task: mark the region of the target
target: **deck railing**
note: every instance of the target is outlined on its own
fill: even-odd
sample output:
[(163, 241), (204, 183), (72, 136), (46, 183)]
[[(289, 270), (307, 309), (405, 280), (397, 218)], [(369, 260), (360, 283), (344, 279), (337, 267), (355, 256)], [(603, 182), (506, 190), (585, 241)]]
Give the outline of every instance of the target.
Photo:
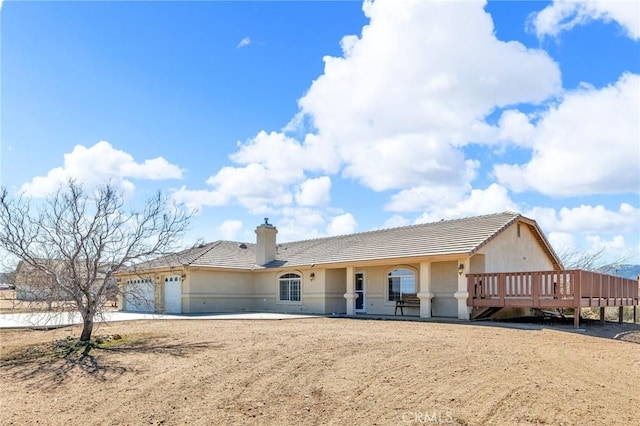
[(638, 281), (630, 279), (581, 270), (564, 270), (560, 271), (546, 271), (467, 274), (469, 296), (467, 305), (475, 307), (517, 307), (548, 308), (571, 307), (576, 308), (590, 306), (631, 306), (638, 305), (640, 300), (640, 286)]

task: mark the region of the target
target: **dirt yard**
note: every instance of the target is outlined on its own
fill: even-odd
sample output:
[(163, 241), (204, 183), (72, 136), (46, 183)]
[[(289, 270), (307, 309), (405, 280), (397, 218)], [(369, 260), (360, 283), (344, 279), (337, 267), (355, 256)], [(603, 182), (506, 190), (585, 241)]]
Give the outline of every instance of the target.
[[(77, 327), (48, 331), (0, 331), (2, 354), (0, 358), (0, 424), (42, 424), (171, 425), (244, 424), (303, 425), (326, 424), (346, 425), (499, 424), (631, 425), (640, 423), (640, 327), (634, 324), (591, 326), (582, 334), (555, 329), (530, 330), (483, 326), (395, 321), (316, 318), (297, 320), (263, 321), (150, 321), (103, 324), (93, 335), (122, 335), (123, 339), (86, 355), (62, 356), (52, 349), (54, 341), (80, 335)], [(593, 334), (616, 335), (625, 341), (597, 337)]]

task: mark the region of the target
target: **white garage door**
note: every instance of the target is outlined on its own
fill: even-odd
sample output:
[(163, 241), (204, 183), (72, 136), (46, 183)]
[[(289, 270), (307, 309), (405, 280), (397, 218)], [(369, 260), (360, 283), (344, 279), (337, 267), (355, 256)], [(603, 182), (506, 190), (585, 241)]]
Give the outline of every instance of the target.
[(165, 278), (164, 283), (164, 297), (165, 313), (181, 313), (181, 298), (182, 294), (181, 287), (181, 276), (170, 276)]
[(154, 285), (151, 280), (145, 280), (139, 279), (137, 280), (131, 280), (127, 281), (127, 285), (124, 297), (125, 299), (125, 310), (139, 312), (154, 312), (155, 306)]

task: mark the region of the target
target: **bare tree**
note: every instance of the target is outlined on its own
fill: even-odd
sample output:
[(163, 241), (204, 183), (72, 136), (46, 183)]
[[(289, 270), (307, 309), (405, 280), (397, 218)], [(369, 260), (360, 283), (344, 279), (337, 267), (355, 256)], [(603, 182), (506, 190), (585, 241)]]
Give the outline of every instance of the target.
[(559, 256), (563, 265), (568, 269), (580, 269), (590, 271), (596, 271), (605, 265), (603, 258), (605, 252), (603, 248), (595, 252), (590, 252), (578, 250), (572, 250), (568, 249), (559, 253)]
[(12, 200), (4, 187), (0, 192), (0, 247), (42, 276), (46, 276), (53, 289), (47, 297), (61, 297), (70, 301), (73, 309), (80, 313), (83, 323), (80, 341), (87, 341), (91, 339), (95, 315), (101, 313), (107, 298), (114, 289), (115, 273), (134, 264), (162, 255), (179, 244), (187, 228), (191, 215), (180, 206), (169, 202), (168, 198), (159, 192), (148, 200), (141, 211), (126, 211), (122, 193), (116, 190), (111, 182), (91, 191), (87, 191), (74, 180), (69, 180), (66, 185), (60, 187), (55, 194), (38, 203), (22, 195)]
[(607, 254), (604, 248), (594, 252), (590, 252), (578, 250), (566, 250), (559, 253), (559, 256), (563, 265), (568, 269), (579, 269), (589, 271), (608, 273), (621, 265), (625, 264), (629, 260), (626, 258), (621, 258), (611, 261), (612, 260), (607, 261), (605, 255)]

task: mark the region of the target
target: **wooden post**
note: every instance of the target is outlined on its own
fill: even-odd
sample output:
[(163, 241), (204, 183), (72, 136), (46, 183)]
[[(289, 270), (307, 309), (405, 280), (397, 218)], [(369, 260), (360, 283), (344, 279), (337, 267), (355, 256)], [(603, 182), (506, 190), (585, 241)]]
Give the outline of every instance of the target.
[[(581, 285), (580, 281), (582, 277), (581, 275), (581, 271), (578, 271), (578, 273), (571, 273), (571, 285), (573, 293), (574, 315), (574, 326), (576, 329), (579, 328), (579, 324), (581, 312)], [(567, 275), (565, 275), (565, 288), (567, 284)]]
[(533, 301), (533, 305), (536, 309), (540, 307), (540, 292), (542, 284), (542, 279), (540, 274), (536, 272), (533, 272), (530, 277), (531, 281), (531, 293)]
[(634, 324), (637, 323), (637, 308), (636, 310), (637, 306), (635, 304), (633, 307), (633, 322)]
[(606, 307), (602, 306), (600, 308), (600, 324), (603, 325), (605, 324), (605, 308)]
[(619, 306), (619, 314), (618, 323), (621, 324), (623, 323), (623, 320), (624, 306)]

